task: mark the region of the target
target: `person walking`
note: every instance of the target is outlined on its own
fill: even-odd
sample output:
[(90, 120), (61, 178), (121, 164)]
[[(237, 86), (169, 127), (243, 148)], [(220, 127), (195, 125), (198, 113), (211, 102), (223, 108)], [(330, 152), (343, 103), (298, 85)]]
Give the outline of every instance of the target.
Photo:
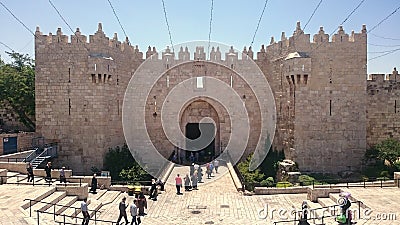
[(200, 165), (198, 169), (198, 175), (197, 173), (198, 177), (197, 182), (199, 183), (203, 183), (202, 179), (203, 173), (202, 174), (203, 170)]
[(126, 208), (127, 208), (129, 204), (127, 203), (126, 202), (126, 197), (123, 197), (120, 203), (119, 204), (119, 216), (117, 222), (118, 225), (123, 216), (124, 218), (126, 223), (124, 224), (128, 224), (127, 214), (126, 212)]
[(84, 198), (81, 204), (81, 209), (83, 216), (83, 218), (82, 225), (88, 225), (90, 217), (88, 210), (87, 201), (86, 197), (85, 200)]
[(46, 176), (45, 181), (47, 181), (51, 182), (51, 173), (52, 167), (51, 162), (48, 162), (45, 168)]
[(134, 199), (133, 203), (130, 207), (130, 213), (132, 217), (131, 225), (138, 225), (137, 220), (141, 221), (139, 220), (141, 219), (137, 219), (138, 210), (137, 203), (137, 199)]
[(63, 166), (60, 170), (60, 183), (64, 183), (62, 182), (66, 183), (65, 171), (65, 167)]
[(28, 175), (27, 181), (29, 182), (33, 182), (34, 178), (33, 169), (32, 163), (28, 163), (27, 171)]
[(184, 176), (185, 191), (190, 191), (191, 187), (191, 182), (188, 174), (186, 174), (185, 178)]
[(140, 192), (138, 196), (138, 201), (137, 199), (139, 211), (139, 216), (144, 216), (146, 215), (144, 211), (144, 209), (147, 209), (147, 202), (146, 198), (143, 193), (144, 192)]
[(207, 163), (206, 166), (207, 179), (211, 179), (211, 172), (210, 163)]
[(152, 179), (151, 182), (151, 186), (149, 195), (149, 199), (153, 199), (155, 197), (155, 193), (157, 188), (157, 185), (155, 179)]
[(97, 180), (96, 174), (93, 174), (93, 176), (91, 182), (91, 187), (90, 191), (94, 194), (98, 193), (96, 191), (98, 185)]
[(218, 173), (219, 162), (216, 158), (213, 163), (214, 164), (215, 172)]
[(193, 175), (192, 178), (192, 190), (199, 190), (197, 189), (198, 177), (197, 170), (196, 170)]
[(177, 194), (177, 195), (181, 195), (182, 193), (180, 191), (182, 184), (182, 179), (178, 173), (175, 179)]

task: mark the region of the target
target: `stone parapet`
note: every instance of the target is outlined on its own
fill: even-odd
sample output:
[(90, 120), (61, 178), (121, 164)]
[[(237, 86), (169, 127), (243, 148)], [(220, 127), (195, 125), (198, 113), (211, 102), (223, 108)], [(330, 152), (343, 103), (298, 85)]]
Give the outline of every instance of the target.
[(70, 183), (66, 184), (57, 184), (56, 186), (56, 190), (59, 191), (64, 191), (66, 192), (68, 196), (77, 196), (79, 200), (82, 200), (88, 197), (88, 185), (87, 183), (77, 184), (73, 184)]
[(297, 194), (308, 193), (308, 189), (311, 189), (308, 187), (297, 187), (279, 188), (260, 187), (255, 187), (254, 190), (255, 194), (258, 195), (266, 195), (285, 194)]

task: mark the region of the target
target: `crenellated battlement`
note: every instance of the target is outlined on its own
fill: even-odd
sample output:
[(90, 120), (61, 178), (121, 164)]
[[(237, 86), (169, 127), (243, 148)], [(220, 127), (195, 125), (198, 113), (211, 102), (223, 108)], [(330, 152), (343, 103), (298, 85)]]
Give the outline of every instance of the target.
[(300, 22), (297, 22), (296, 28), (291, 37), (286, 37), (285, 32), (282, 32), (280, 41), (276, 41), (274, 37), (271, 37), (270, 43), (266, 47), (262, 44), (261, 48), (257, 54), (257, 60), (264, 60), (268, 58), (273, 59), (281, 59), (285, 57), (288, 53), (297, 51), (301, 51), (313, 53), (316, 52), (321, 51), (325, 48), (334, 45), (336, 48), (341, 46), (344, 48), (348, 48), (347, 44), (361, 44), (361, 46), (366, 45), (367, 41), (367, 34), (366, 25), (362, 25), (361, 33), (355, 33), (353, 30), (350, 35), (344, 31), (343, 26), (339, 26), (337, 32), (330, 37), (329, 34), (326, 34), (323, 27), (321, 26), (318, 33), (314, 34), (311, 41), (311, 34), (305, 34), (303, 30), (301, 29)]
[(122, 42), (118, 40), (117, 33), (114, 33), (113, 39), (106, 36), (102, 29), (102, 24), (99, 22), (97, 31), (93, 35), (89, 35), (89, 39), (87, 36), (81, 34), (80, 28), (77, 28), (74, 34), (69, 36), (63, 34), (61, 28), (58, 28), (56, 34), (51, 33), (51, 32), (47, 35), (45, 35), (41, 32), (39, 27), (36, 28), (35, 37), (35, 46), (40, 49), (46, 48), (48, 46), (55, 46), (53, 45), (76, 47), (74, 46), (79, 46), (88, 51), (95, 51), (100, 48), (108, 47), (122, 52), (126, 52), (133, 53), (139, 55), (142, 60), (143, 54), (139, 50), (138, 46), (132, 46), (129, 41), (128, 37)]

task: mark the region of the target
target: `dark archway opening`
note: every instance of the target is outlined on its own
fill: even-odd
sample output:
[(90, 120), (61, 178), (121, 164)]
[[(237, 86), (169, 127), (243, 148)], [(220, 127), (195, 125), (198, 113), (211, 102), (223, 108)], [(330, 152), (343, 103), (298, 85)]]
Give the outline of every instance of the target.
[[(192, 149), (197, 149), (198, 147), (189, 142), (186, 143), (186, 149), (190, 149), (186, 152), (186, 161), (190, 164), (194, 162), (198, 164), (203, 164), (209, 162), (215, 158), (215, 136), (212, 141), (208, 146), (197, 151), (190, 151), (191, 148)], [(200, 126), (200, 123), (187, 123), (185, 128), (186, 132), (185, 136), (189, 139), (193, 140), (199, 138), (201, 134), (199, 126)], [(202, 123), (201, 125), (204, 130), (205, 130), (211, 134), (215, 134), (215, 127), (213, 123)]]

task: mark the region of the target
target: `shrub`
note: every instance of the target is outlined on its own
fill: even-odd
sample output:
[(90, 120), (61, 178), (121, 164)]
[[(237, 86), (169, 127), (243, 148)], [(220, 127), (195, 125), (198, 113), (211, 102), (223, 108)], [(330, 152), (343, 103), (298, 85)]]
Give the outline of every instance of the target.
[(276, 186), (278, 188), (284, 188), (291, 187), (294, 185), (292, 183), (285, 181), (283, 182), (278, 182)]
[(264, 180), (260, 182), (261, 186), (268, 187), (272, 187), (274, 184), (274, 179), (273, 177), (269, 177)]
[(308, 175), (300, 175), (299, 177), (299, 181), (301, 185), (306, 185), (304, 186), (312, 185), (314, 183), (315, 185), (316, 181), (315, 178), (312, 177)]

